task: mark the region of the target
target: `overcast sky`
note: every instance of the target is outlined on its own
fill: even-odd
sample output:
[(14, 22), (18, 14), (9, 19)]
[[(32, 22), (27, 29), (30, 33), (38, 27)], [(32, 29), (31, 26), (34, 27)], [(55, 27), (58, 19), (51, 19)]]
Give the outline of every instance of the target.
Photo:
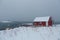
[(55, 21), (60, 21), (60, 0), (0, 0), (0, 21), (6, 20), (19, 21), (33, 21), (34, 18), (38, 16), (52, 16)]

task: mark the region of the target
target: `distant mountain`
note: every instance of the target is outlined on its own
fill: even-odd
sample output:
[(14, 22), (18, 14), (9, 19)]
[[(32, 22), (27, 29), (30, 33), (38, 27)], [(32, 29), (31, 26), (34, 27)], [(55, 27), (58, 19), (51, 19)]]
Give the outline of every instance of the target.
[(13, 21), (1, 21), (1, 23), (11, 23)]

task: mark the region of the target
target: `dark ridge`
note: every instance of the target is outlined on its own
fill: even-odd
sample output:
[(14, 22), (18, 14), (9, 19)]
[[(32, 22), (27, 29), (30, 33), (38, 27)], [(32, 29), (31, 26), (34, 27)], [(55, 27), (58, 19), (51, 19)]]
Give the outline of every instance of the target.
[[(4, 23), (0, 22), (0, 30), (5, 30), (7, 28), (12, 28), (12, 29), (20, 26), (30, 26), (25, 24), (28, 23), (34, 23), (31, 21), (20, 21), (22, 22), (18, 21), (14, 21), (9, 23)], [(53, 24), (60, 24), (60, 22), (53, 22)], [(22, 25), (22, 24), (23, 24), (24, 25)]]

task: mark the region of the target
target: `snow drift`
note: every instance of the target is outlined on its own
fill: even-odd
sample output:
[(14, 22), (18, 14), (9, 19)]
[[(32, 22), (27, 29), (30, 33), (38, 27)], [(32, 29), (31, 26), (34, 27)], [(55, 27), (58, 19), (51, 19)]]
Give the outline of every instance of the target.
[(57, 27), (21, 27), (8, 30), (6, 30), (0, 31), (0, 40), (60, 40), (60, 25), (55, 26)]

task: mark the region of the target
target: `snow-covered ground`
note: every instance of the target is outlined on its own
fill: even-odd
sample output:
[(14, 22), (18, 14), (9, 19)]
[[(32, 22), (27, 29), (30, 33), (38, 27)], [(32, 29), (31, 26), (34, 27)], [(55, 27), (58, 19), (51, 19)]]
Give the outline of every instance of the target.
[(4, 30), (0, 31), (0, 40), (60, 40), (60, 25), (56, 25), (56, 27), (21, 27), (8, 30)]

